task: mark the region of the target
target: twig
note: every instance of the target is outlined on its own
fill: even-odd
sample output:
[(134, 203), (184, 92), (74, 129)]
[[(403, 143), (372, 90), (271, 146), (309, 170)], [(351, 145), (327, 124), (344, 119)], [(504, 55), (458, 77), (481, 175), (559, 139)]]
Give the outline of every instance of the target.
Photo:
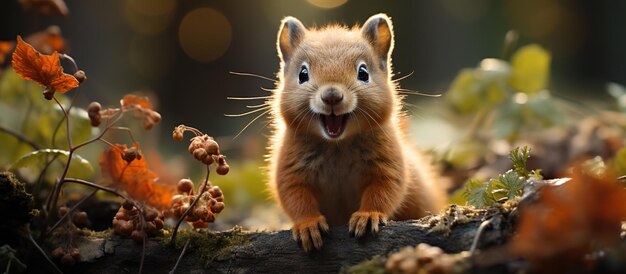
[(73, 206), (69, 209), (67, 213), (60, 218), (48, 231), (48, 233), (50, 233), (54, 231), (65, 219), (69, 217), (71, 213), (83, 203), (95, 195), (99, 189), (96, 189), (91, 193), (87, 196), (86, 196), (79, 201)]
[(36, 248), (50, 264), (55, 271), (55, 272), (63, 274), (61, 273), (63, 273), (56, 265), (47, 255), (45, 251), (39, 246), (32, 236), (31, 230), (30, 229), (30, 225), (27, 225), (26, 228), (28, 236), (28, 237), (31, 242)]
[(0, 131), (4, 132), (14, 137), (20, 141), (25, 143), (32, 147), (34, 151), (35, 150), (40, 150), (40, 147), (33, 141), (29, 139), (25, 136), (17, 132), (10, 129), (3, 127), (5, 126), (0, 126)]
[(202, 188), (200, 192), (196, 198), (189, 207), (182, 215), (177, 222), (177, 223), (174, 228), (172, 236), (169, 244), (173, 246), (178, 230), (178, 229), (184, 219), (195, 206), (200, 199), (204, 193), (208, 188), (209, 179), (210, 171), (210, 165), (206, 165), (207, 169), (206, 177)]
[(486, 228), (490, 226), (492, 222), (493, 218), (491, 218), (491, 219), (483, 221), (480, 225), (477, 230), (473, 241), (469, 251), (473, 255), (476, 251), (478, 243), (480, 239)]
[(185, 253), (187, 248), (190, 243), (191, 238), (189, 238), (184, 245), (180, 255), (179, 256), (174, 266), (170, 272), (168, 273), (170, 274), (174, 274), (177, 268)]

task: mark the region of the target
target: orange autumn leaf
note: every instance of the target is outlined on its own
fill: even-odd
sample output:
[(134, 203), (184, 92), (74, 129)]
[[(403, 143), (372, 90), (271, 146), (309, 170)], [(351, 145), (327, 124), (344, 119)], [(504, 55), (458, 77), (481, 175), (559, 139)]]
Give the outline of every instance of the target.
[(144, 121), (143, 122), (144, 129), (148, 130), (152, 128), (155, 124), (161, 121), (161, 115), (157, 112), (152, 109), (153, 107), (151, 103), (149, 102), (147, 97), (139, 97), (134, 95), (128, 94), (121, 99), (120, 103), (123, 110), (133, 110), (133, 111), (137, 117), (143, 117)]
[(152, 110), (152, 105), (149, 101), (147, 97), (141, 97), (130, 94), (128, 94), (123, 97), (120, 101), (120, 103), (123, 109), (140, 108), (146, 109), (148, 110)]
[(521, 217), (516, 236), (511, 243), (512, 252), (528, 260), (547, 274), (553, 270), (566, 271), (562, 269), (552, 269), (550, 266), (563, 267), (559, 262), (566, 262), (574, 268), (583, 264), (584, 256), (595, 248), (614, 244), (620, 242), (620, 234), (621, 222), (626, 220), (626, 190), (611, 176), (597, 176), (588, 174), (576, 167), (571, 181), (561, 186), (546, 186), (538, 192), (539, 201), (521, 209)]
[(17, 45), (13, 54), (12, 64), (15, 71), (23, 78), (27, 80), (32, 80), (57, 92), (64, 93), (78, 86), (79, 84), (78, 80), (71, 75), (64, 73), (59, 60), (57, 51), (50, 55), (45, 55), (38, 52), (29, 44), (25, 42), (18, 36), (17, 41)]
[(31, 45), (37, 50), (44, 54), (51, 54), (55, 51), (62, 53), (66, 53), (68, 49), (67, 42), (62, 36), (60, 27), (54, 25), (50, 26), (44, 30), (29, 35), (23, 39)]
[(102, 174), (112, 182), (114, 186), (124, 189), (131, 198), (146, 202), (149, 205), (159, 208), (165, 208), (170, 206), (172, 196), (174, 192), (174, 188), (166, 185), (156, 184), (159, 176), (149, 169), (144, 157), (137, 158), (129, 162), (123, 159), (123, 151), (128, 149), (126, 145), (116, 144), (114, 148), (110, 147), (101, 154), (100, 159), (100, 163)]
[(13, 49), (14, 43), (15, 42), (7, 41), (0, 41), (0, 64), (3, 64), (5, 60), (7, 54)]

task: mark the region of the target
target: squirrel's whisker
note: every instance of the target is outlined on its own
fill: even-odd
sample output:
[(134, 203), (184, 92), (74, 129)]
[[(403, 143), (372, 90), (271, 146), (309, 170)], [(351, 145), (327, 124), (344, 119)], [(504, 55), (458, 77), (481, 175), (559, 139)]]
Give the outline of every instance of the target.
[(279, 81), (278, 80), (263, 76), (251, 73), (239, 72), (235, 72), (231, 71), (230, 74), (234, 75), (243, 76), (247, 76), (254, 77), (270, 81), (275, 83)]
[(264, 110), (272, 108), (270, 107), (272, 106), (268, 105), (264, 107), (263, 107), (247, 112), (239, 114), (223, 114), (227, 117), (240, 117), (244, 116)]
[(252, 100), (269, 99), (273, 97), (274, 96), (259, 96), (257, 97), (227, 97), (228, 100)]
[[(235, 139), (239, 136), (251, 125), (261, 117), (270, 112), (271, 112), (271, 108), (270, 108), (258, 115), (249, 122), (232, 138)], [(258, 109), (261, 110), (266, 109), (264, 108), (262, 109)]]
[(441, 97), (442, 95), (441, 93), (437, 94), (432, 94), (424, 93), (417, 91), (407, 89), (399, 88), (395, 90), (397, 90), (399, 94), (416, 95), (418, 95), (428, 97)]
[(411, 71), (409, 74), (402, 76), (396, 79), (393, 79), (392, 82), (396, 83), (409, 77), (413, 75), (414, 73), (414, 71)]

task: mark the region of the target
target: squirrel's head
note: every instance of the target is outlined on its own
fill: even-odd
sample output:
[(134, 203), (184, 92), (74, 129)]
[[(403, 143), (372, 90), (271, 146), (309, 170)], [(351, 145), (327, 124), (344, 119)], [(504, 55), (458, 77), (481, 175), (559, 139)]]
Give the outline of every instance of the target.
[(277, 49), (281, 60), (280, 85), (275, 96), (279, 115), (284, 119), (285, 126), (296, 131), (319, 136), (328, 140), (342, 140), (357, 134), (368, 134), (389, 120), (396, 106), (394, 86), (390, 80), (391, 68), (391, 53), (394, 45), (392, 25), (390, 18), (384, 14), (378, 14), (369, 18), (362, 27), (347, 28), (336, 26), (330, 26), (322, 29), (308, 30), (297, 18), (287, 17), (282, 20), (277, 41)]

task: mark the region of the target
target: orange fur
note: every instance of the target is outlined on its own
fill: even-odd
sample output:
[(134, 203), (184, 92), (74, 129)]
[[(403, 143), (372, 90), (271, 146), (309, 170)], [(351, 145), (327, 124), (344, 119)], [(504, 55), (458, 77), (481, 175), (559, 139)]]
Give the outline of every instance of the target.
[[(446, 204), (445, 192), (426, 157), (415, 149), (407, 140), (404, 131), (406, 118), (401, 111), (402, 100), (391, 81), (391, 52), (393, 48), (393, 33), (391, 21), (386, 15), (380, 14), (371, 17), (362, 27), (349, 29), (337, 26), (308, 30), (296, 18), (288, 17), (283, 20), (278, 36), (277, 47), (281, 61), (280, 82), (271, 101), (273, 108), (274, 133), (271, 141), (270, 166), (270, 187), (282, 207), (294, 222), (294, 239), (299, 240), (305, 250), (322, 247), (321, 231), (327, 230), (327, 223), (333, 225), (349, 224), (350, 231), (358, 237), (367, 233), (368, 223), (371, 232), (376, 233), (388, 219), (397, 220), (416, 218), (439, 211)], [(327, 97), (332, 92), (341, 102), (331, 105)], [(366, 68), (368, 75), (367, 82), (360, 78), (361, 65)], [(334, 134), (332, 121), (339, 121), (339, 134)], [(299, 78), (306, 67), (308, 78)]]

